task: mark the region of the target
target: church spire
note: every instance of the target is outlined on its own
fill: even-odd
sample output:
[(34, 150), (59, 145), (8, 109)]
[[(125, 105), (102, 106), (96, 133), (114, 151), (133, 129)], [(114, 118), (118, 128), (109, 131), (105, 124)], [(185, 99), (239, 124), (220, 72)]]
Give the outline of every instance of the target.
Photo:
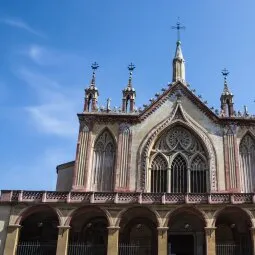
[(95, 61), (91, 66), (92, 70), (93, 70), (91, 82), (88, 88), (85, 89), (85, 96), (84, 111), (96, 111), (97, 109), (97, 102), (99, 94), (98, 90), (96, 86), (96, 77), (95, 73), (99, 66)]
[(181, 24), (178, 19), (176, 26), (172, 26), (172, 29), (176, 29), (177, 31), (177, 36), (176, 49), (175, 56), (173, 60), (173, 82), (180, 81), (185, 82), (185, 61), (182, 53), (180, 37), (180, 29), (185, 29), (185, 27), (183, 26), (181, 26)]
[(135, 69), (135, 65), (131, 62), (132, 63), (128, 66), (129, 74), (129, 78), (127, 87), (123, 90), (122, 108), (122, 111), (125, 112), (132, 112), (134, 111), (135, 101), (136, 94), (135, 90), (132, 85), (132, 80), (133, 70)]
[(229, 73), (229, 72), (225, 67), (222, 71), (222, 74), (224, 78), (224, 85), (223, 92), (222, 92), (220, 100), (221, 100), (221, 108), (223, 116), (228, 117), (230, 117), (234, 115), (234, 111), (233, 104), (234, 106), (233, 99), (233, 95), (230, 91), (228, 87), (227, 81), (227, 77)]

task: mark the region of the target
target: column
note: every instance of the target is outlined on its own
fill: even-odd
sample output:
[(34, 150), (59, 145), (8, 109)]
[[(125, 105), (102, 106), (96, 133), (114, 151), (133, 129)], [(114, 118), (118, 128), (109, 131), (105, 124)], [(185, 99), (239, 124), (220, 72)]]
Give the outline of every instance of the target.
[(68, 246), (69, 234), (70, 226), (58, 226), (59, 232), (58, 230), (58, 235), (57, 250), (56, 255), (67, 255), (68, 253)]
[(167, 193), (171, 193), (171, 168), (168, 168), (167, 171)]
[(205, 227), (206, 243), (206, 255), (216, 255), (216, 247), (215, 232), (216, 228), (214, 227)]
[(253, 228), (250, 228), (251, 234), (251, 240), (252, 250), (252, 254), (255, 254), (255, 227), (251, 227)]
[(168, 227), (160, 227), (156, 228), (158, 229), (158, 255), (167, 255), (168, 253), (167, 254), (168, 246)]
[(19, 236), (19, 232), (21, 227), (20, 225), (9, 225), (7, 228), (7, 234), (4, 251), (4, 255), (15, 255), (16, 253)]
[(107, 251), (107, 255), (118, 255), (119, 233), (119, 227), (114, 226), (110, 226), (109, 228), (108, 226), (108, 240)]
[(191, 191), (191, 170), (192, 169), (188, 168), (187, 175), (187, 193), (190, 193)]

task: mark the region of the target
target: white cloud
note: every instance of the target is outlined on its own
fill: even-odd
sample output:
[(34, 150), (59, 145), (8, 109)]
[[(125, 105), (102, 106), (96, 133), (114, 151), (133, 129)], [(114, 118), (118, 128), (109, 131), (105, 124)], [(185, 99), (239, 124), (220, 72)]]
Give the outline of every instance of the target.
[[(59, 102), (55, 104), (49, 104), (34, 106), (27, 107), (25, 108), (30, 115), (33, 121), (39, 131), (49, 134), (53, 134), (55, 135), (74, 138), (77, 133), (78, 125), (73, 124), (74, 118), (73, 119), (74, 112), (72, 103), (68, 102), (64, 103), (63, 102)], [(74, 122), (77, 123), (77, 120)]]
[(37, 64), (42, 65), (54, 65), (64, 63), (60, 61), (62, 57), (61, 55), (46, 48), (38, 45), (31, 45), (25, 53), (26, 53), (29, 58)]
[(5, 18), (7, 19), (2, 19), (1, 22), (7, 25), (17, 28), (22, 29), (28, 32), (40, 37), (45, 38), (45, 35), (38, 31), (34, 29), (29, 25), (25, 22), (19, 19), (13, 18)]
[(34, 62), (39, 65), (48, 66), (54, 66), (59, 68), (64, 66), (65, 68), (71, 65), (72, 67), (74, 63), (80, 63), (84, 61), (84, 60), (81, 56), (73, 54), (69, 52), (63, 52), (59, 50), (53, 49), (49, 47), (45, 47), (40, 45), (34, 44), (33, 44), (29, 46), (24, 50), (22, 52), (25, 56), (29, 58)]
[(25, 107), (25, 111), (29, 114), (30, 118), (30, 123), (36, 127), (38, 131), (48, 134), (56, 135), (58, 136), (75, 139), (78, 131), (78, 121), (76, 115), (77, 109), (80, 108), (78, 102), (76, 102), (75, 97), (73, 92), (62, 87), (56, 82), (40, 74), (31, 71), (24, 68), (19, 71), (19, 76), (32, 90), (36, 95), (37, 101), (38, 99), (38, 104)]

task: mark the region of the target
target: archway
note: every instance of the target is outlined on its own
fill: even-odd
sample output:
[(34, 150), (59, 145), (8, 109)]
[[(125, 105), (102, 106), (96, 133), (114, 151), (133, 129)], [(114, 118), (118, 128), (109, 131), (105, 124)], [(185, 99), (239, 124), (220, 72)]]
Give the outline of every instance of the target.
[(100, 255), (107, 255), (107, 246), (108, 230), (107, 228), (109, 224), (104, 212), (97, 208), (81, 208), (76, 211), (73, 216), (70, 223), (71, 228), (68, 249), (68, 254), (71, 255), (81, 254)]
[(248, 255), (252, 254), (252, 249), (250, 233), (251, 222), (248, 215), (240, 208), (231, 207), (223, 210), (217, 215), (216, 224), (215, 223), (216, 229), (216, 245), (217, 255), (227, 254), (232, 255), (240, 254), (241, 255)]
[(168, 240), (168, 254), (185, 255), (203, 255), (205, 250), (205, 237), (204, 232), (205, 222), (203, 217), (201, 213), (192, 208), (180, 208), (173, 212), (170, 217), (169, 221)]
[(33, 207), (28, 209), (25, 214), (21, 219), (20, 224), (22, 227), (20, 231), (20, 235), (18, 244), (17, 249), (17, 255), (27, 254), (28, 255), (36, 254), (41, 255), (56, 255), (56, 249), (58, 234), (58, 228), (59, 222), (58, 217), (56, 213), (52, 208), (48, 207)]
[(124, 255), (157, 255), (157, 220), (155, 214), (146, 208), (133, 208), (125, 212), (121, 219), (120, 224), (120, 235), (119, 254)]
[(148, 185), (147, 189), (151, 192), (191, 193), (205, 193), (209, 191), (209, 175), (210, 163), (208, 149), (204, 142), (194, 131), (183, 125), (179, 124), (176, 124), (163, 131), (152, 144), (151, 148), (145, 156), (149, 163), (147, 178), (148, 178), (147, 185)]

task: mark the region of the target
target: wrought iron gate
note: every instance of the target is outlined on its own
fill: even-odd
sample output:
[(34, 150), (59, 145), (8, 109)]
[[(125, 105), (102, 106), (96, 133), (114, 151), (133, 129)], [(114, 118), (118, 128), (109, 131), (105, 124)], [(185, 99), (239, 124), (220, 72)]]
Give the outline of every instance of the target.
[(20, 242), (17, 247), (17, 255), (55, 255), (56, 253), (56, 242), (48, 242), (31, 241), (27, 242)]
[(251, 247), (247, 246), (243, 246), (235, 244), (217, 244), (216, 247), (216, 255), (247, 255), (251, 254)]
[(91, 245), (86, 243), (78, 242), (73, 242), (68, 245), (68, 255), (107, 255), (107, 247), (104, 245)]
[(152, 251), (151, 246), (144, 246), (137, 244), (120, 244), (119, 247), (119, 255), (154, 255)]

